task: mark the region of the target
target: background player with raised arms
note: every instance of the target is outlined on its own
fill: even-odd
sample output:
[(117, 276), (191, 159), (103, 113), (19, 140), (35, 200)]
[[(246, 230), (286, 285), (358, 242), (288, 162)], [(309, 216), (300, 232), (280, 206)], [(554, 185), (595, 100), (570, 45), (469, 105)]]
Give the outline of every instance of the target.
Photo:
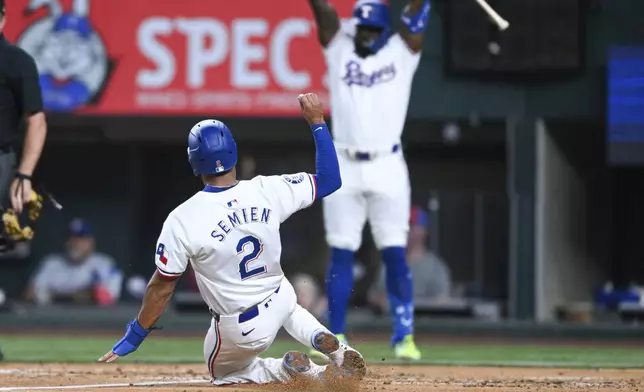
[(352, 266), (356, 252), (360, 247), (364, 225), (368, 218), (374, 239), (385, 265), (388, 296), (394, 327), (392, 342), (397, 358), (419, 360), (420, 354), (413, 340), (413, 321), (412, 280), (405, 260), (407, 236), (409, 230), (410, 188), (408, 170), (401, 149), (401, 139), (406, 117), (413, 78), (419, 63), (424, 31), (429, 18), (430, 4), (428, 0), (411, 0), (401, 15), (402, 27), (397, 35), (390, 29), (390, 10), (388, 4), (374, 0), (361, 0), (356, 3), (351, 23), (342, 24), (333, 6), (326, 0), (309, 0), (318, 26), (318, 32), (327, 65), (331, 105), (332, 129), (344, 185), (340, 190), (324, 201), (324, 218), (327, 242), (331, 248), (331, 258), (327, 279), (330, 330), (344, 340), (346, 312), (353, 284)]
[[(163, 226), (156, 248), (156, 271), (149, 283), (138, 317), (128, 324), (125, 336), (106, 354), (99, 361), (111, 362), (136, 350), (164, 312), (179, 278), (190, 263), (194, 271), (201, 295), (213, 315), (211, 326), (205, 339), (204, 357), (214, 384), (287, 382), (297, 375), (326, 379), (326, 375), (341, 375), (361, 379), (366, 371), (364, 361), (359, 353), (341, 343), (308, 312), (297, 304), (294, 289), (283, 273), (280, 263), (281, 250), (280, 225), (292, 214), (331, 194), (342, 186), (336, 152), (323, 116), (323, 108), (315, 94), (299, 96), (303, 114), (311, 126), (316, 146), (316, 174), (301, 173), (279, 176), (258, 176), (248, 181), (238, 181), (236, 177), (237, 149), (232, 133), (221, 121), (204, 119), (190, 130), (188, 155), (194, 174), (201, 177), (205, 187), (170, 213)], [(282, 325), (298, 342), (328, 355), (330, 366), (319, 366), (311, 362), (305, 353), (289, 352), (282, 358), (257, 358), (271, 345)]]

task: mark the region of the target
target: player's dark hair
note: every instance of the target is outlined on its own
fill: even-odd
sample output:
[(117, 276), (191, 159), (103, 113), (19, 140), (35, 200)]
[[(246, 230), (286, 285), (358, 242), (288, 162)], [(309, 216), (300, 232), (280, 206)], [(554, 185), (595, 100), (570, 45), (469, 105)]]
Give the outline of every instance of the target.
[(223, 176), (231, 172), (234, 168), (227, 171), (219, 173), (211, 174), (205, 174), (200, 177), (202, 177), (202, 181), (207, 184), (211, 184), (214, 183), (216, 178)]

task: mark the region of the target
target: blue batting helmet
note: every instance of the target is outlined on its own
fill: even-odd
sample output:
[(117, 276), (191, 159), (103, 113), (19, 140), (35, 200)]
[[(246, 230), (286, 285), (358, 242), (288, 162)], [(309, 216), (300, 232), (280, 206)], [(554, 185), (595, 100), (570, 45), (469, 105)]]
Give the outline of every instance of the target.
[(357, 2), (354, 7), (353, 16), (357, 20), (357, 25), (361, 25), (385, 29), (389, 28), (390, 24), (390, 13), (389, 6), (377, 0), (363, 0)]
[(368, 49), (375, 53), (385, 45), (390, 37), (390, 10), (388, 5), (377, 0), (360, 0), (354, 5), (353, 16), (357, 26), (366, 26), (375, 28), (379, 28), (383, 30), (378, 39), (368, 45)]
[(216, 120), (211, 119), (204, 120), (194, 125), (189, 134), (187, 151), (189, 161), (193, 169), (194, 175), (200, 175), (217, 174), (229, 171), (235, 167), (237, 162), (237, 149), (235, 141), (229, 128), (223, 122)]

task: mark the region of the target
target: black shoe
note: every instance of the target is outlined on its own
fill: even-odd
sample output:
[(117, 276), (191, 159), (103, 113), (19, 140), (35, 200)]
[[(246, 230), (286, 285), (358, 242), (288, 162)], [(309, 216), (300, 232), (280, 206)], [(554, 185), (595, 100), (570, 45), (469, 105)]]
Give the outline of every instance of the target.
[(1, 349), (0, 350), (0, 362), (2, 362), (4, 360), (4, 356)]

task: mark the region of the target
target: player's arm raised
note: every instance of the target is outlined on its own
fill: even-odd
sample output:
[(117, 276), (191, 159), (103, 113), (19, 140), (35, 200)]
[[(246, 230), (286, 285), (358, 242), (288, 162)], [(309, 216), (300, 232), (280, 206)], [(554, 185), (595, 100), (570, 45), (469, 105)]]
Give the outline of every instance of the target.
[(423, 48), (424, 34), (429, 19), (430, 9), (430, 0), (410, 0), (408, 4), (405, 8), (401, 16), (401, 21), (403, 25), (400, 32), (401, 36), (411, 51), (418, 54)]
[(298, 97), (303, 115), (311, 127), (313, 133), (316, 149), (316, 174), (314, 175), (316, 186), (315, 198), (320, 199), (330, 195), (341, 187), (342, 183), (337, 155), (333, 141), (324, 118), (324, 108), (317, 95), (312, 93), (307, 94), (303, 94)]
[(308, 0), (314, 14), (318, 29), (318, 36), (320, 44), (325, 48), (333, 39), (340, 29), (340, 19), (334, 7), (326, 0)]
[(299, 95), (298, 99), (303, 116), (309, 124), (314, 138), (316, 153), (316, 170), (314, 174), (303, 172), (278, 176), (258, 177), (259, 181), (266, 190), (271, 193), (280, 221), (283, 222), (296, 212), (309, 207), (315, 202), (337, 191), (342, 185), (337, 153), (331, 136), (324, 118), (324, 109), (316, 94), (309, 93)]

